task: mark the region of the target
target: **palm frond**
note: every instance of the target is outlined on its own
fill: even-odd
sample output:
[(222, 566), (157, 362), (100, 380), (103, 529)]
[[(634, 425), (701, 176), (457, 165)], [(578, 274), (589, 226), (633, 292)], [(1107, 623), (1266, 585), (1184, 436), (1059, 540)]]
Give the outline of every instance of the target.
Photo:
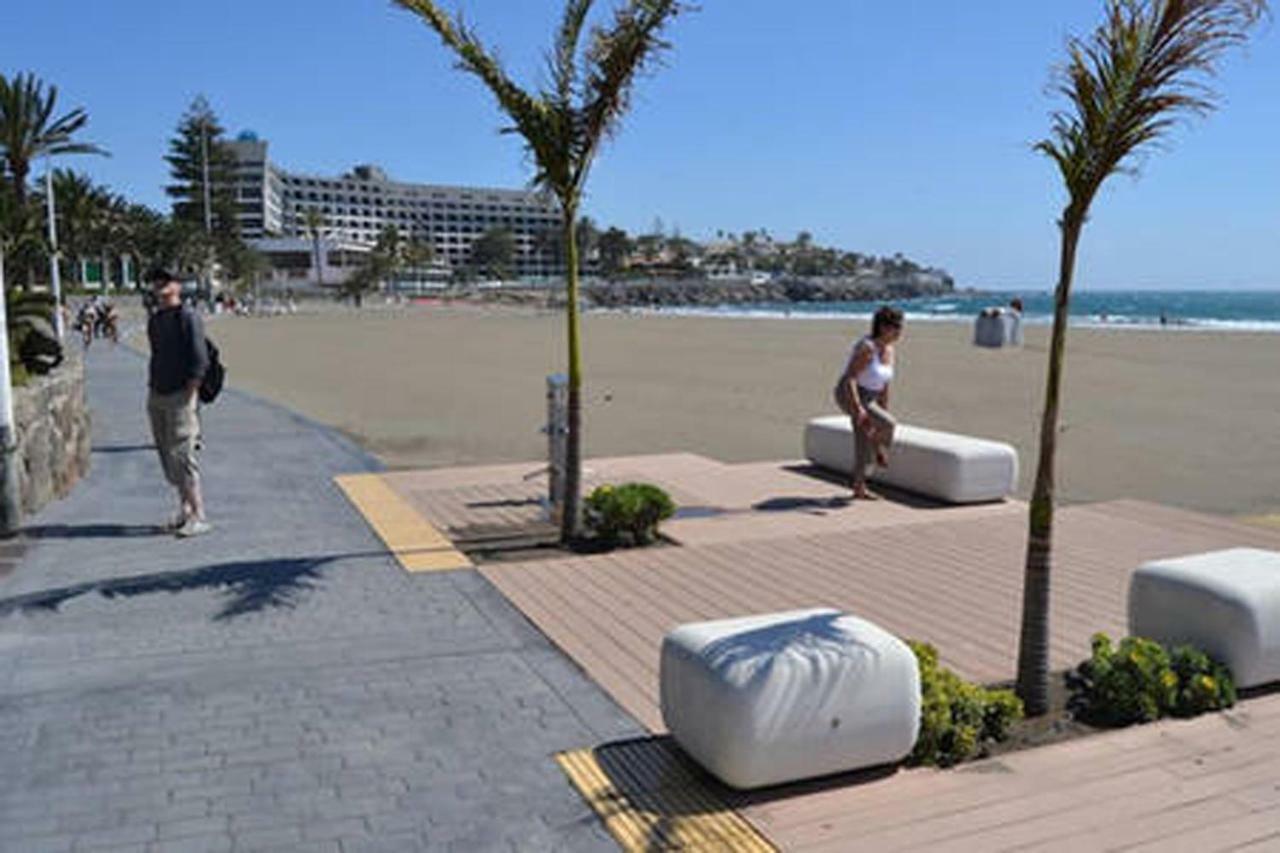
[(588, 71), (585, 83), (587, 101), (584, 106), (576, 159), (583, 165), (574, 178), (577, 186), (583, 185), (595, 151), (601, 142), (616, 130), (619, 119), (628, 108), (633, 80), (670, 45), (660, 37), (663, 30), (676, 16), (692, 7), (680, 0), (632, 0), (616, 11), (611, 27), (594, 29), (587, 55)]
[(556, 171), (558, 158), (555, 143), (557, 125), (551, 106), (545, 100), (533, 97), (510, 79), (495, 53), (486, 48), (475, 32), (467, 26), (462, 17), (452, 20), (431, 0), (392, 0), (399, 6), (418, 15), (458, 57), (458, 67), (480, 79), (490, 90), (503, 110), (515, 124), (514, 130), (522, 135), (538, 163), (540, 173)]
[(562, 106), (568, 107), (572, 105), (578, 76), (577, 56), (580, 39), (594, 0), (566, 0), (566, 5), (556, 39), (553, 54), (550, 58), (550, 63), (556, 98)]
[(1217, 96), (1208, 83), (1223, 52), (1244, 42), (1249, 29), (1267, 13), (1267, 0), (1108, 0), (1105, 20), (1087, 39), (1073, 38), (1068, 42), (1068, 62), (1061, 72), (1058, 90), (1067, 100), (1070, 108), (1054, 114), (1050, 137), (1034, 146), (1056, 163), (1070, 196), (1070, 204), (1081, 216), (1104, 181), (1117, 171), (1134, 171), (1133, 156), (1162, 138), (1182, 117), (1206, 113), (1216, 106)]

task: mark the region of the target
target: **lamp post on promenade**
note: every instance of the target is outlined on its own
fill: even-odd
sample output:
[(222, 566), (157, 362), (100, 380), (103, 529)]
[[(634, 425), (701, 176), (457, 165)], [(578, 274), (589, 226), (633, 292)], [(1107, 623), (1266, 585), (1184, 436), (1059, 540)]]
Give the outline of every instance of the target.
[[(46, 156), (46, 205), (48, 216), (48, 231), (50, 246), (50, 283), (54, 304), (54, 326), (57, 337), (61, 343), (64, 336), (64, 326), (63, 322), (59, 256), (57, 241), (55, 203), (52, 178), (52, 164), (51, 157)], [(8, 369), (6, 364), (5, 370), (6, 374)]]
[(7, 301), (5, 287), (4, 262), (4, 245), (0, 241), (0, 353), (6, 354), (0, 361), (0, 537), (10, 537), (17, 533), (21, 524), (21, 505), (16, 457), (16, 433), (14, 427), (11, 374), (8, 354)]

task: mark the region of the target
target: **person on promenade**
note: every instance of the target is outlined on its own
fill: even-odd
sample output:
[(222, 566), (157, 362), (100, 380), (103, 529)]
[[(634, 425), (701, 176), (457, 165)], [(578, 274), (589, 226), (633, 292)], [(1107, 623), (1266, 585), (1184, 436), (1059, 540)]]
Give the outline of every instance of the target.
[(835, 389), (836, 404), (852, 421), (855, 453), (851, 484), (854, 499), (876, 499), (866, 488), (866, 472), (873, 458), (880, 467), (888, 467), (887, 450), (892, 441), (897, 422), (888, 410), (889, 388), (894, 372), (895, 354), (894, 347), (901, 334), (904, 316), (899, 309), (883, 305), (873, 316), (871, 333), (856, 342)]
[(148, 277), (156, 298), (156, 309), (148, 321), (148, 338), (150, 344), (148, 414), (155, 443), (166, 479), (178, 491), (179, 511), (168, 527), (179, 537), (189, 537), (209, 532), (201, 490), (198, 457), (200, 427), (197, 410), (199, 386), (209, 363), (202, 321), (198, 314), (183, 303), (181, 282), (167, 270), (156, 269)]

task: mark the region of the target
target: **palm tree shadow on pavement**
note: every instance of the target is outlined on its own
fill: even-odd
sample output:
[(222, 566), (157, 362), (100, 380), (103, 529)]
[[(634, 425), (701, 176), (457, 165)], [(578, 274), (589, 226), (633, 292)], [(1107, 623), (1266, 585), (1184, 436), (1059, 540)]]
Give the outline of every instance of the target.
[(154, 537), (168, 532), (163, 528), (156, 525), (99, 524), (70, 525), (64, 524), (37, 525), (25, 528), (22, 532), (25, 537), (32, 540), (55, 539), (108, 538)]
[(213, 621), (224, 621), (269, 609), (295, 608), (301, 595), (316, 589), (325, 569), (340, 561), (366, 557), (385, 556), (384, 551), (338, 555), (229, 562), (188, 570), (97, 581), (27, 594), (0, 601), (0, 618), (19, 612), (56, 612), (68, 601), (95, 592), (108, 599), (125, 598), (166, 592), (172, 594), (202, 590), (216, 589), (224, 592), (227, 598), (219, 611), (212, 617)]

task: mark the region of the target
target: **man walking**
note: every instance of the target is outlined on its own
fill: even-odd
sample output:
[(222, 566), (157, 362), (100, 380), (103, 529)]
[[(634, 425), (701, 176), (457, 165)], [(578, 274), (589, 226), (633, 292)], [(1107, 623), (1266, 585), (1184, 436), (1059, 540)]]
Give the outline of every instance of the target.
[(208, 533), (212, 528), (206, 520), (199, 477), (198, 448), (200, 430), (197, 412), (198, 390), (209, 363), (202, 320), (195, 311), (183, 305), (181, 282), (168, 270), (156, 269), (148, 277), (156, 299), (156, 309), (148, 321), (148, 335), (150, 346), (148, 412), (153, 436), (166, 479), (178, 491), (179, 509), (169, 528), (180, 538)]

